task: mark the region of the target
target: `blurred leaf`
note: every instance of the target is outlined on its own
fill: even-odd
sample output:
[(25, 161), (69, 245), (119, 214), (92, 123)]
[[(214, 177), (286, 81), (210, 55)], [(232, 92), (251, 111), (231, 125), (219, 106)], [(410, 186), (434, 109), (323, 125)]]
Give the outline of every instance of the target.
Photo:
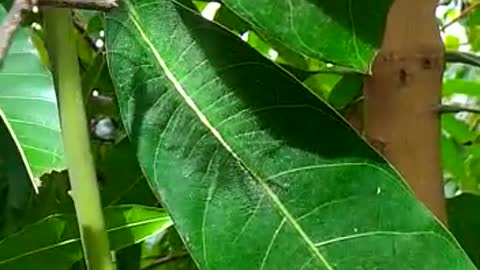
[[(113, 117), (114, 119), (118, 119), (118, 111), (112, 83), (110, 77), (104, 53), (98, 53), (92, 63), (82, 75), (82, 90), (84, 94), (85, 104), (89, 118), (94, 118), (99, 115)], [(93, 91), (96, 91), (96, 95), (93, 95)]]
[(34, 197), (32, 209), (28, 213), (26, 224), (30, 224), (51, 215), (62, 213), (74, 214), (74, 210), (73, 201), (68, 192), (70, 189), (67, 171), (63, 171), (61, 172), (55, 172), (42, 176), (38, 194)]
[(304, 81), (314, 74), (316, 74), (316, 72), (311, 72), (303, 70), (298, 69), (288, 65), (279, 64), (282, 68), (293, 76), (300, 81)]
[(254, 48), (263, 55), (268, 58), (271, 59), (270, 55), (268, 54), (272, 47), (267, 43), (253, 31), (248, 31), (247, 42)]
[[(136, 150), (141, 165), (156, 194), (169, 211), (181, 236), (199, 267), (207, 269), (355, 269), (403, 269), (420, 263), (436, 270), (475, 269), (455, 240), (424, 206), (420, 204), (393, 168), (373, 149), (329, 106), (305, 89), (303, 85), (230, 32), (204, 19), (195, 12), (174, 1), (137, 0), (120, 2), (120, 7), (106, 15), (106, 44), (109, 65), (117, 93), (123, 121)], [(376, 16), (384, 2), (375, 1), (376, 6), (362, 14), (362, 18)], [(267, 12), (272, 9), (262, 9), (264, 1), (245, 1), (243, 5)], [(348, 6), (337, 6), (345, 2), (322, 1), (329, 7), (338, 7), (337, 12), (348, 10)], [(345, 43), (341, 33), (335, 33), (336, 38), (325, 36), (324, 40), (335, 40), (335, 46)], [(357, 7), (373, 3), (362, 1)], [(277, 1), (279, 11), (284, 2)], [(310, 22), (309, 31), (316, 27)], [(286, 22), (275, 20), (278, 25)]]
[(464, 162), (466, 157), (464, 152), (462, 154), (462, 149), (460, 145), (454, 140), (442, 134), (441, 141), (441, 153), (442, 165), (443, 169), (450, 173), (454, 178), (455, 182), (458, 183), (467, 177), (465, 170)]
[(77, 47), (77, 52), (82, 66), (89, 66), (93, 64), (95, 58), (96, 52), (94, 48), (91, 46), (94, 44), (89, 43), (88, 36), (87, 38), (88, 33), (82, 33), (78, 31), (75, 31), (74, 34)]
[(338, 82), (342, 79), (342, 75), (333, 73), (317, 73), (308, 77), (303, 83), (321, 97), (326, 101), (332, 90)]
[(451, 35), (447, 35), (445, 39), (445, 45), (446, 49), (451, 50), (458, 50), (458, 49), (460, 45), (460, 41), (458, 37)]
[(466, 28), (467, 35), (470, 46), (472, 51), (479, 51), (480, 49), (480, 26), (473, 26)]
[(469, 176), (468, 180), (471, 180), (467, 182), (468, 186), (466, 187), (462, 186), (462, 189), (464, 189), (480, 195), (480, 185), (479, 187), (480, 179), (480, 156), (473, 156), (468, 159), (466, 163), (467, 171), (467, 175)]
[(100, 12), (96, 12), (98, 13), (88, 21), (88, 24), (86, 29), (89, 34), (97, 34), (104, 29), (102, 15)]
[(473, 141), (477, 136), (477, 134), (471, 130), (469, 126), (464, 122), (455, 118), (455, 116), (451, 114), (441, 114), (441, 122), (442, 130), (446, 132), (459, 143), (461, 144)]
[(192, 0), (193, 3), (197, 9), (198, 10), (201, 12), (209, 3), (211, 1), (198, 1)]
[(31, 183), (31, 177), (26, 166), (24, 158), (19, 150), (20, 146), (13, 136), (10, 128), (5, 120), (0, 110), (0, 239), (7, 235), (16, 231), (23, 225), (23, 221), (31, 206), (34, 190), (33, 186)]
[[(21, 231), (6, 238), (0, 242), (0, 270), (23, 269), (35, 269), (64, 270), (82, 258), (81, 246), (76, 221), (74, 215), (54, 215), (27, 227)], [(162, 209), (130, 205), (122, 205), (106, 208), (104, 212), (111, 250), (116, 250), (142, 241), (148, 237), (166, 229), (172, 224), (167, 214)]]
[(447, 200), (448, 223), (450, 230), (454, 235), (476, 266), (480, 268), (480, 217), (479, 213), (480, 205), (480, 197), (472, 194), (464, 194)]
[(477, 7), (477, 9), (475, 9), (471, 12), (468, 15), (466, 19), (467, 19), (467, 25), (470, 26), (480, 25), (480, 11)]
[(142, 244), (141, 243), (126, 247), (115, 252), (116, 261), (116, 270), (140, 270), (142, 248)]
[(9, 10), (13, 2), (13, 0), (0, 0), (0, 4), (6, 9)]
[[(5, 60), (3, 67), (0, 71), (0, 109), (4, 114), (13, 131), (13, 135), (21, 146), (21, 149), (27, 160), (29, 169), (32, 171), (33, 177), (38, 177), (53, 170), (59, 171), (65, 169), (63, 148), (55, 92), (51, 73), (41, 64), (38, 54), (33, 46), (28, 29), (21, 29), (16, 33), (13, 43)], [(5, 10), (0, 5), (0, 21), (5, 15)]]
[[(329, 71), (331, 72), (337, 69), (329, 68), (326, 63), (320, 62), (319, 60), (307, 57), (296, 52), (288, 48), (281, 43), (265, 35), (262, 35), (254, 31), (248, 31), (248, 40), (247, 42), (259, 51), (266, 57), (273, 60), (278, 63), (283, 65), (287, 65), (298, 69), (312, 72), (325, 71)], [(273, 49), (277, 55), (274, 59), (270, 54)]]
[(42, 64), (47, 67), (50, 65), (48, 55), (48, 53), (43, 40), (43, 35), (44, 35), (43, 31), (32, 31), (31, 39), (34, 46), (37, 51), (38, 54)]
[(359, 74), (345, 74), (332, 90), (328, 98), (328, 101), (332, 106), (338, 110), (343, 110), (349, 105), (357, 99), (362, 96), (362, 88), (363, 84), (364, 76)]
[(375, 0), (361, 1), (342, 0), (330, 1), (299, 0), (294, 2), (286, 0), (223, 0), (222, 2), (242, 18), (252, 24), (261, 32), (269, 36), (290, 49), (303, 55), (353, 68), (360, 72), (367, 72), (371, 62), (382, 40), (386, 15), (392, 1), (388, 0), (382, 1)]
[(95, 37), (103, 28), (102, 12), (93, 10), (84, 10), (78, 9), (74, 11), (76, 21), (81, 24), (81, 25), (87, 33)]
[(222, 5), (218, 10), (214, 18), (214, 20), (218, 22), (222, 25), (235, 32), (239, 34), (242, 34), (249, 30), (249, 26), (246, 22), (224, 5)]
[(459, 79), (450, 79), (452, 80), (447, 80), (443, 82), (443, 96), (449, 96), (453, 94), (463, 94), (478, 97), (480, 97), (480, 82), (475, 81), (471, 81)]
[(143, 245), (143, 251), (142, 270), (197, 270), (198, 268), (190, 256), (181, 239), (174, 227), (170, 227), (165, 234), (156, 239), (149, 239), (152, 241), (146, 241)]
[(132, 145), (126, 138), (120, 142), (110, 147), (103, 158), (98, 163), (98, 169), (102, 178), (102, 205), (122, 204), (127, 203), (131, 204), (154, 205), (158, 202), (151, 190), (141, 170)]
[(270, 39), (270, 40), (266, 39), (272, 45), (274, 50), (278, 52), (278, 57), (274, 60), (280, 64), (284, 64), (292, 66), (296, 68), (308, 71), (324, 71), (329, 69), (326, 64), (315, 59), (304, 56), (293, 51), (282, 45), (282, 44)]

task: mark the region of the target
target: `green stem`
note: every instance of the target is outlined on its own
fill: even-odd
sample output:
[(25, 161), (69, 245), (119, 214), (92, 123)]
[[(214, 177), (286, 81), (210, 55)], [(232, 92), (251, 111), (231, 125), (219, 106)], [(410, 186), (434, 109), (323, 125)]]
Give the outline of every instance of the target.
[(73, 23), (70, 9), (57, 9), (53, 8), (45, 10), (45, 27), (47, 35), (47, 42), (58, 98), (63, 139), (68, 170), (71, 186), (71, 193), (74, 203), (80, 231), (85, 258), (88, 269), (93, 270), (114, 270), (109, 248), (109, 244), (104, 222), (93, 159), (90, 146), (88, 127), (82, 95), (81, 82), (75, 41), (73, 33)]

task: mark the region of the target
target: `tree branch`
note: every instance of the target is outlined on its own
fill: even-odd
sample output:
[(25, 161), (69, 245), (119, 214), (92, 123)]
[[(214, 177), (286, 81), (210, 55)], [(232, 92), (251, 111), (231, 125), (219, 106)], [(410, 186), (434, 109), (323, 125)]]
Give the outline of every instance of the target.
[(471, 5), (467, 7), (463, 10), (461, 12), (457, 17), (453, 19), (449, 22), (442, 26), (441, 29), (442, 32), (446, 30), (445, 29), (467, 16), (477, 8), (480, 6), (480, 2), (474, 2), (476, 3), (472, 3)]
[(14, 35), (17, 29), (22, 21), (24, 12), (30, 8), (30, 3), (25, 0), (16, 0), (13, 4), (9, 12), (5, 18), (0, 28), (0, 68), (4, 58), (7, 53), (8, 49), (10, 46)]
[(480, 114), (480, 109), (463, 107), (462, 105), (456, 104), (443, 104), (439, 106), (439, 113), (443, 114), (446, 113), (454, 113), (465, 112), (469, 113)]
[(37, 0), (37, 5), (40, 6), (64, 8), (85, 9), (94, 10), (108, 11), (112, 8), (117, 6), (117, 0)]
[(447, 51), (445, 54), (445, 60), (446, 62), (455, 63), (461, 63), (471, 65), (476, 67), (480, 67), (480, 56), (470, 53), (465, 52)]
[(85, 9), (106, 11), (117, 6), (117, 0), (15, 0), (9, 12), (0, 27), (0, 68), (3, 63), (3, 61), (11, 44), (14, 35), (22, 21), (24, 13), (30, 10), (31, 6), (64, 8)]

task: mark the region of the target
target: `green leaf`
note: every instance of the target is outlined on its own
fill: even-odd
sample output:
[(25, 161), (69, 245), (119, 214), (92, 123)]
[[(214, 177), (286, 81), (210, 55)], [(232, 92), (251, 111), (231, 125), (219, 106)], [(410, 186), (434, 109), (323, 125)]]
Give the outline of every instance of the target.
[[(13, 131), (13, 135), (18, 142), (34, 177), (38, 177), (53, 170), (59, 170), (65, 169), (63, 148), (55, 92), (51, 73), (41, 64), (39, 56), (32, 44), (28, 31), (21, 28), (16, 34), (12, 45), (6, 58), (3, 66), (0, 70), (0, 107)], [(4, 18), (6, 11), (0, 6), (0, 19)]]
[(117, 268), (116, 270), (140, 270), (141, 259), (142, 251), (142, 244), (137, 244), (118, 250), (115, 254), (116, 260), (115, 260)]
[[(82, 258), (81, 245), (76, 222), (74, 215), (54, 215), (27, 227), (21, 231), (7, 238), (0, 242), (0, 269), (4, 270), (19, 269), (36, 269), (63, 270)], [(116, 250), (142, 241), (148, 237), (166, 229), (172, 224), (166, 213), (162, 209), (140, 206), (126, 205), (105, 208), (106, 225), (109, 236), (111, 249)]]
[(309, 76), (303, 83), (313, 91), (319, 96), (326, 100), (327, 100), (331, 92), (339, 82), (342, 78), (342, 75), (333, 73), (319, 73)]
[(469, 194), (462, 194), (447, 201), (448, 224), (450, 229), (477, 267), (480, 267), (480, 216), (478, 213), (478, 209), (480, 209), (480, 197)]
[(294, 1), (288, 0), (224, 0), (223, 3), (245, 20), (249, 22), (262, 32), (293, 50), (307, 56), (354, 68), (358, 71), (363, 72), (369, 71), (371, 62), (381, 44), (387, 12), (392, 1), (369, 0), (365, 1), (339, 0), (335, 1), (301, 0)]
[(480, 83), (477, 81), (471, 81), (459, 79), (450, 79), (452, 80), (447, 80), (443, 82), (443, 96), (450, 96), (453, 94), (463, 94), (472, 96), (476, 97), (480, 97)]
[(452, 237), (416, 199), (391, 166), (363, 141), (332, 108), (305, 89), (303, 85), (234, 35), (175, 1), (127, 0), (106, 16), (106, 43), (109, 65), (118, 96), (122, 116), (127, 130), (134, 143), (142, 167), (155, 192), (169, 211), (181, 236), (201, 269), (391, 269), (402, 269), (406, 266), (417, 269), (475, 269)]
[(190, 256), (177, 232), (174, 227), (170, 227), (163, 235), (158, 235), (161, 237), (153, 237), (144, 242), (142, 251), (143, 257), (141, 269), (148, 270), (154, 269), (157, 270), (197, 270), (198, 268)]
[(328, 97), (328, 101), (332, 106), (338, 110), (342, 110), (345, 108), (357, 99), (362, 96), (362, 88), (363, 84), (364, 76), (357, 74), (349, 74), (342, 77), (342, 78), (335, 86)]
[(448, 172), (455, 178), (455, 182), (458, 183), (467, 178), (466, 174), (464, 163), (466, 157), (462, 150), (461, 146), (453, 139), (446, 136), (442, 134), (441, 141), (441, 154), (442, 166), (443, 170)]
[(22, 157), (22, 153), (18, 151), (19, 147), (18, 143), (12, 136), (11, 128), (9, 127), (0, 109), (0, 199), (0, 239), (9, 234), (18, 230), (22, 225), (24, 219), (31, 207), (34, 192), (34, 188), (31, 183), (31, 177), (24, 163), (24, 157)]
[(445, 48), (448, 50), (458, 50), (461, 44), (460, 45), (460, 41), (458, 37), (451, 35), (447, 35), (445, 38)]
[(251, 30), (248, 28), (250, 28), (248, 24), (234, 13), (228, 8), (224, 5), (222, 5), (216, 13), (214, 19), (222, 25), (233, 31), (239, 33), (237, 34), (242, 34), (248, 30)]
[(157, 201), (150, 188), (142, 172), (135, 154), (133, 147), (127, 138), (107, 150), (105, 157), (98, 161), (98, 168), (102, 181), (102, 189), (101, 191), (102, 205), (125, 204), (125, 203), (134, 204), (150, 205), (151, 206), (155, 205)]
[(464, 122), (460, 120), (455, 118), (453, 114), (442, 114), (441, 118), (441, 122), (442, 130), (457, 141), (459, 143), (465, 143), (474, 141), (477, 136), (476, 132), (472, 131), (468, 125)]
[(479, 51), (480, 49), (480, 26), (478, 25), (474, 26), (473, 26), (466, 28), (467, 35), (470, 46), (472, 51)]

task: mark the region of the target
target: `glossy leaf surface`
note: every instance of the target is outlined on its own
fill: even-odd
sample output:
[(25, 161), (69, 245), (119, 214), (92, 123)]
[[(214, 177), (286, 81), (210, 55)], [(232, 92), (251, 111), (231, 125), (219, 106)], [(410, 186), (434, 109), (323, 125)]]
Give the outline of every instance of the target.
[(367, 0), (363, 1), (343, 0), (299, 0), (295, 1), (289, 0), (224, 0), (222, 2), (244, 19), (252, 24), (262, 32), (293, 50), (310, 57), (319, 59), (350, 67), (362, 72), (368, 72), (372, 60), (381, 44), (386, 16), (392, 0)]
[[(13, 135), (19, 143), (34, 177), (38, 177), (53, 170), (61, 170), (65, 168), (63, 148), (55, 93), (52, 75), (41, 62), (38, 54), (32, 43), (27, 29), (20, 29), (16, 34), (12, 45), (8, 53), (3, 66), (0, 70), (0, 107), (13, 130)], [(5, 10), (0, 5), (0, 21), (6, 15)]]
[(332, 109), (284, 71), (250, 47), (238, 37), (215, 24), (206, 20), (176, 1), (121, 1), (120, 8), (113, 11), (106, 18), (106, 41), (109, 65), (117, 93), (124, 123), (134, 143), (143, 169), (155, 192), (169, 211), (182, 237), (201, 269), (402, 269), (407, 265), (413, 269), (474, 269), (473, 265), (451, 236), (424, 207), (419, 204), (395, 171), (350, 128)]

